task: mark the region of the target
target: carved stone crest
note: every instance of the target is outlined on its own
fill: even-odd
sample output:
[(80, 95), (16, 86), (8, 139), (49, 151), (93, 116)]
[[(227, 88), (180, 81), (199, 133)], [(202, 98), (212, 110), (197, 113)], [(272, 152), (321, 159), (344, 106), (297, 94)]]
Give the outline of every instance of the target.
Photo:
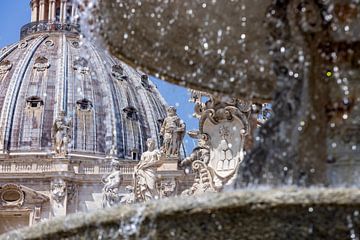
[[(209, 192), (220, 191), (224, 186), (232, 184), (237, 172), (239, 166), (244, 157), (243, 147), (244, 147), (245, 136), (249, 133), (250, 127), (248, 119), (250, 116), (251, 104), (237, 99), (225, 97), (209, 95), (201, 92), (193, 91), (191, 100), (195, 103), (195, 112), (194, 116), (199, 119), (199, 131), (188, 132), (191, 137), (199, 139), (198, 146), (189, 157), (181, 162), (182, 167), (192, 162), (192, 168), (196, 175), (193, 186), (182, 194), (185, 195), (192, 195), (204, 192)], [(203, 96), (210, 99), (204, 103), (202, 101)]]
[(65, 198), (66, 194), (66, 184), (64, 180), (62, 179), (56, 179), (51, 182), (51, 193), (52, 197), (57, 203), (61, 203)]
[(159, 183), (158, 189), (160, 197), (161, 198), (175, 196), (176, 192), (176, 190), (177, 184), (175, 179), (162, 179)]

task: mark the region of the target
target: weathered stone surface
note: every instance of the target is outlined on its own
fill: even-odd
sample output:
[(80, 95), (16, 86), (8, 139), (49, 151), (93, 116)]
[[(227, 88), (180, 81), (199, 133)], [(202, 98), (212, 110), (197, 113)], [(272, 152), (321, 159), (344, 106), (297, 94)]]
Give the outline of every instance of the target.
[(268, 8), (272, 1), (266, 0), (201, 1), (197, 0), (169, 1), (163, 2), (155, 0), (142, 1), (139, 5), (138, 1), (125, 1), (120, 3), (115, 0), (95, 1), (94, 7), (80, 17), (84, 20), (82, 27), (84, 31), (87, 25), (91, 24), (88, 30), (93, 32), (92, 37), (96, 38), (109, 48), (110, 52), (133, 66), (140, 67), (153, 74), (160, 74), (162, 79), (199, 90), (214, 91), (235, 95), (239, 97), (252, 98), (270, 99), (275, 85), (275, 75), (271, 68), (271, 57), (268, 52), (267, 39), (268, 32), (264, 24)]
[(355, 237), (360, 226), (359, 210), (360, 206), (360, 189), (284, 189), (269, 190), (251, 190), (226, 193), (205, 195), (195, 198), (179, 198), (148, 202), (144, 204), (130, 205), (95, 212), (88, 214), (78, 214), (42, 223), (30, 228), (15, 231), (1, 236), (0, 240), (19, 239), (154, 239), (265, 239), (273, 240), (290, 239), (328, 239), (339, 240), (348, 239), (353, 233)]

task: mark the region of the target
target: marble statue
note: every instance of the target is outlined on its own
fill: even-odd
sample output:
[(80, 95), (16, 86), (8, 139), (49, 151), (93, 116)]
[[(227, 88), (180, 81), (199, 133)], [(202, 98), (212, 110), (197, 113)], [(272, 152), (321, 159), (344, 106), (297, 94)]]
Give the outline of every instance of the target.
[(103, 188), (103, 200), (102, 204), (104, 208), (113, 206), (119, 203), (120, 203), (121, 198), (120, 193), (120, 188), (123, 179), (120, 170), (120, 163), (116, 160), (113, 159), (111, 163), (112, 168), (112, 172), (108, 176), (103, 179), (103, 183), (105, 184)]
[(55, 121), (52, 128), (52, 136), (53, 144), (56, 156), (61, 157), (65, 157), (68, 152), (68, 145), (70, 141), (71, 137), (70, 133), (71, 129), (71, 120), (67, 120), (65, 112), (61, 111), (63, 112), (60, 112), (59, 116)]
[(210, 160), (210, 155), (209, 136), (206, 134), (202, 134), (201, 137), (198, 131), (190, 131), (188, 134), (194, 138), (198, 138), (198, 146), (192, 150), (194, 151), (186, 158), (180, 162), (180, 166), (185, 166), (193, 163), (194, 161), (199, 160), (205, 163), (206, 164), (208, 164)]
[(185, 134), (185, 130), (186, 128), (185, 124), (178, 116), (176, 110), (176, 108), (171, 106), (167, 110), (167, 117), (165, 118), (161, 128), (160, 133), (163, 137), (163, 145), (161, 149), (161, 150), (165, 155), (167, 157), (179, 157), (180, 155), (180, 150), (183, 139)]
[(200, 134), (199, 131), (190, 131), (188, 134), (192, 137), (198, 139), (198, 145), (193, 151), (190, 156), (186, 158), (180, 162), (180, 166), (184, 167), (191, 164), (192, 169), (195, 174), (194, 184), (188, 189), (183, 191), (181, 195), (188, 196), (200, 194), (206, 192), (216, 192), (213, 182), (213, 176), (211, 170), (208, 166), (210, 159), (210, 140), (208, 134)]
[(147, 144), (148, 150), (142, 154), (141, 159), (137, 166), (135, 167), (135, 171), (134, 175), (135, 179), (135, 201), (140, 202), (150, 200), (158, 197), (159, 194), (156, 188), (156, 172), (158, 167), (162, 165), (161, 156), (161, 152), (157, 149), (155, 149), (155, 139), (148, 139)]

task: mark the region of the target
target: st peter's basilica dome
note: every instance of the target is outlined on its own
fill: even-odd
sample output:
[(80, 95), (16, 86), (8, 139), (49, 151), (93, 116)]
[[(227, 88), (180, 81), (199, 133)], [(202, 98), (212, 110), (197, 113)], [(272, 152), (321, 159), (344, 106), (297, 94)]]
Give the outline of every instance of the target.
[(154, 85), (149, 80), (148, 76), (131, 68), (122, 62), (114, 58), (85, 39), (80, 42), (79, 27), (74, 19), (76, 12), (70, 5), (61, 7), (67, 8), (67, 19), (60, 19), (60, 11), (54, 4), (61, 4), (60, 1), (50, 1), (49, 5), (44, 5), (43, 10), (46, 14), (41, 14), (38, 9), (32, 13), (33, 21), (21, 29), (21, 41), (3, 48), (0, 52), (0, 150), (2, 154), (20, 154), (24, 152), (40, 154), (50, 154), (53, 150), (53, 143), (52, 130), (55, 119), (62, 115), (70, 122), (68, 151), (70, 155), (80, 154), (102, 156), (111, 153), (121, 159), (129, 159), (136, 160), (145, 149), (146, 138), (152, 137), (156, 139), (159, 146), (159, 122), (165, 115), (165, 103)]

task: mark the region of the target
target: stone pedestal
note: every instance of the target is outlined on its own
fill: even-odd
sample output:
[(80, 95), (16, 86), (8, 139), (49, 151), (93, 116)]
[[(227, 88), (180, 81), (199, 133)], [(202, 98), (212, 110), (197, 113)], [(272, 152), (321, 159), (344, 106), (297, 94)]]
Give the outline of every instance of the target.
[(179, 181), (184, 175), (184, 171), (179, 169), (178, 164), (179, 161), (178, 158), (167, 158), (163, 160), (164, 162), (157, 170), (157, 188), (161, 198), (173, 196), (180, 194)]

